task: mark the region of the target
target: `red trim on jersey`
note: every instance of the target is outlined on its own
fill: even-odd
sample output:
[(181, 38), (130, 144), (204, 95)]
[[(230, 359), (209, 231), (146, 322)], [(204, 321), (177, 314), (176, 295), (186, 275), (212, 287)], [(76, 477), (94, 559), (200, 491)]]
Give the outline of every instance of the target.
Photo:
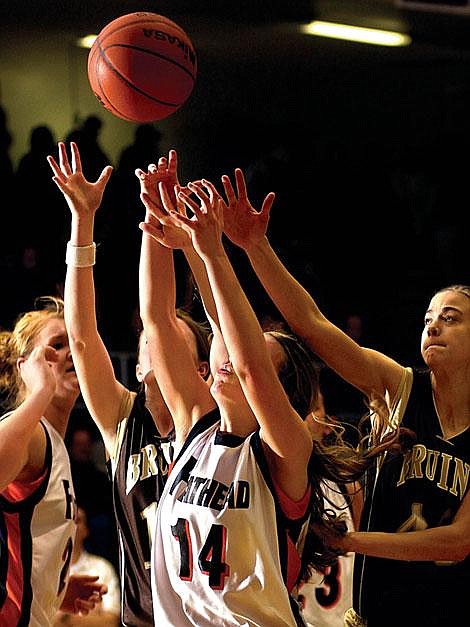
[(7, 597), (1, 611), (1, 616), (2, 624), (9, 625), (16, 625), (21, 615), (21, 610), (24, 591), (24, 579), (22, 558), (21, 551), (21, 534), (19, 517), (19, 513), (5, 513), (4, 518), (7, 529), (8, 545), (8, 567), (6, 583), (7, 593)]
[(48, 470), (47, 468), (40, 477), (31, 482), (27, 483), (20, 481), (12, 481), (4, 490), (2, 494), (6, 499), (12, 502), (19, 502), (26, 499), (36, 491), (44, 480), (47, 474)]
[[(291, 520), (295, 520), (300, 518), (305, 515), (310, 502), (311, 492), (311, 485), (309, 485), (304, 495), (299, 501), (295, 501), (288, 497), (273, 479), (273, 485), (283, 513)], [(298, 579), (301, 566), (301, 559), (298, 550), (289, 535), (287, 535), (287, 569), (286, 586), (290, 593)]]
[(310, 501), (311, 493), (311, 486), (309, 485), (303, 497), (299, 501), (295, 501), (285, 494), (285, 493), (273, 479), (273, 482), (279, 502), (283, 512), (289, 520), (295, 520), (305, 515)]

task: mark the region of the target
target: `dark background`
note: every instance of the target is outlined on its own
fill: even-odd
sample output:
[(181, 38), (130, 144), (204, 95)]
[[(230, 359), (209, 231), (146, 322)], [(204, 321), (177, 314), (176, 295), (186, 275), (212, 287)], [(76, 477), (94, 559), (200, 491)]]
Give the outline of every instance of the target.
[[(172, 117), (170, 130), (156, 124), (163, 132), (160, 148), (176, 147), (180, 155), (182, 179), (203, 176), (215, 179), (237, 166), (245, 168), (254, 200), (259, 202), (269, 190), (277, 191), (278, 198), (272, 214), (270, 229), (273, 243), (298, 278), (317, 297), (325, 312), (340, 324), (349, 313), (361, 314), (369, 343), (404, 361), (419, 361), (419, 336), (423, 311), (433, 290), (447, 283), (468, 282), (468, 168), (470, 77), (470, 16), (452, 13), (452, 9), (417, 11), (403, 10), (390, 1), (239, 1), (97, 2), (90, 0), (59, 2), (45, 0), (22, 3), (1, 1), (0, 19), (4, 31), (37, 25), (47, 38), (47, 29), (65, 26), (96, 32), (111, 19), (128, 12), (150, 10), (171, 17), (189, 32), (198, 54), (198, 80), (189, 101)], [(296, 32), (297, 24), (314, 18), (333, 19), (359, 25), (390, 27), (411, 33), (413, 45), (395, 49), (309, 37)], [(270, 307), (241, 259), (237, 263), (261, 315), (270, 315)], [(132, 234), (128, 265), (114, 269), (129, 274), (130, 284), (136, 279), (135, 254), (139, 235)], [(108, 331), (115, 350), (129, 349), (132, 341), (124, 328)], [(119, 309), (121, 301), (103, 291), (102, 300), (108, 299), (108, 311)], [(103, 316), (103, 325), (108, 328), (114, 316)], [(7, 325), (16, 309), (10, 302)], [(135, 288), (131, 286), (128, 299), (135, 301)], [(102, 250), (106, 252), (106, 239), (103, 235)], [(104, 121), (111, 115), (103, 110)], [(103, 276), (107, 285), (112, 277)]]
[[(182, 182), (201, 175), (218, 182), (221, 174), (232, 173), (235, 166), (244, 168), (254, 204), (259, 207), (269, 190), (277, 193), (269, 230), (272, 243), (292, 272), (317, 300), (326, 315), (346, 329), (348, 315), (357, 314), (363, 322), (362, 343), (384, 351), (405, 364), (420, 364), (419, 343), (425, 309), (434, 291), (450, 283), (470, 283), (469, 269), (470, 15), (463, 0), (450, 0), (451, 6), (421, 4), (425, 10), (403, 9), (390, 0), (265, 0), (170, 0), (166, 1), (46, 0), (0, 0), (0, 62), (12, 36), (24, 38), (24, 47), (32, 46), (28, 33), (38, 33), (41, 44), (36, 56), (39, 64), (51, 32), (96, 33), (111, 19), (135, 11), (152, 11), (170, 17), (189, 33), (198, 55), (198, 78), (193, 92), (186, 104), (167, 120), (153, 124), (161, 134), (155, 158), (172, 148), (178, 149)], [(53, 183), (43, 154), (35, 168), (36, 179), (15, 175), (9, 180), (1, 169), (0, 276), (3, 296), (0, 305), (0, 327), (10, 328), (17, 314), (31, 307), (35, 296), (61, 292), (69, 218), (62, 196)], [(95, 271), (100, 329), (123, 381), (134, 386), (133, 355), (136, 345), (137, 269), (140, 234), (137, 227), (141, 212), (134, 174), (114, 172), (97, 225), (98, 259)], [(315, 18), (401, 30), (412, 35), (413, 45), (395, 49), (329, 40), (299, 34), (297, 25)], [(9, 90), (16, 65), (2, 69), (0, 104), (11, 103), (6, 108), (11, 145), (2, 148), (18, 153), (18, 141), (25, 131), (16, 115), (23, 105)], [(230, 254), (261, 320), (278, 316), (253, 276), (243, 255), (230, 248)], [(327, 378), (329, 411), (358, 415), (357, 397)], [(115, 547), (102, 539), (113, 525), (109, 504), (104, 511), (97, 511), (94, 549), (116, 561)], [(103, 133), (101, 145), (116, 169), (126, 142)], [(193, 303), (196, 312), (200, 309), (186, 289), (185, 267), (178, 256), (179, 304)], [(31, 100), (32, 125), (55, 125), (59, 103), (52, 102), (48, 116), (34, 116), (35, 99)], [(99, 445), (100, 440), (83, 407), (79, 406), (70, 427), (90, 429)], [(83, 98), (69, 127), (97, 112)], [(112, 125), (111, 115), (104, 109), (98, 113), (107, 128)], [(37, 256), (32, 243), (40, 232), (44, 236)], [(122, 128), (130, 135), (136, 126), (123, 122)], [(19, 159), (12, 158), (12, 168), (17, 171)], [(128, 188), (119, 187), (118, 180), (127, 181)], [(95, 457), (102, 464), (102, 448)], [(46, 80), (39, 91), (51, 88)], [(98, 525), (102, 513), (106, 524)], [(54, 139), (65, 139), (65, 132)]]

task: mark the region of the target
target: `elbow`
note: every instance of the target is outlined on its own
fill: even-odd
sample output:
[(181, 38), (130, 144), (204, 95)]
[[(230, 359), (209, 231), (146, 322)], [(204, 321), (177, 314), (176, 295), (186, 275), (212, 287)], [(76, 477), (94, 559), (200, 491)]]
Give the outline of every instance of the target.
[(72, 355), (80, 355), (85, 353), (86, 347), (86, 342), (80, 337), (71, 334), (69, 337), (69, 342)]

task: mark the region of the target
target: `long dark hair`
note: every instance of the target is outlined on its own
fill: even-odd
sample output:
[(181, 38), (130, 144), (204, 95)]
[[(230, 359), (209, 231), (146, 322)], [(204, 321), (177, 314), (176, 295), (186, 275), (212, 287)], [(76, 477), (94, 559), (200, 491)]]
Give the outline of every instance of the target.
[[(390, 426), (388, 409), (385, 399), (375, 395), (369, 403), (370, 410), (360, 422), (359, 429), (362, 434), (358, 445), (354, 446), (343, 438), (344, 429), (340, 423), (326, 442), (315, 442), (308, 466), (308, 472), (311, 488), (311, 496), (309, 506), (311, 524), (308, 531), (301, 557), (301, 571), (299, 581), (306, 581), (315, 569), (324, 573), (327, 567), (335, 563), (339, 553), (328, 546), (321, 538), (346, 534), (345, 515), (336, 513), (334, 509), (328, 507), (324, 497), (325, 480), (332, 481), (339, 485), (356, 482), (362, 479), (365, 473), (382, 453), (387, 450), (400, 450), (399, 432)], [(285, 359), (280, 368), (278, 375), (292, 406), (304, 420), (316, 406), (320, 390), (319, 383), (320, 360), (301, 339), (287, 331), (277, 329), (265, 331), (279, 342), (285, 352)], [(374, 434), (366, 430), (366, 425), (370, 420), (370, 412), (374, 413)]]

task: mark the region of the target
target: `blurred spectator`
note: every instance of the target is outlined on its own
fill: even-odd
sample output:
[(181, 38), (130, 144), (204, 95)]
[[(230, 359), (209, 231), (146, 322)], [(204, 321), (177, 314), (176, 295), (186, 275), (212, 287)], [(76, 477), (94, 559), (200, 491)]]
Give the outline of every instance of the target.
[[(102, 447), (99, 457), (97, 453), (97, 445), (90, 430), (84, 426), (72, 431), (67, 446), (69, 451), (72, 475), (77, 502), (86, 510), (88, 517), (88, 523), (90, 530), (90, 536), (88, 540), (88, 546), (92, 552), (104, 557), (113, 563), (117, 564), (117, 555), (116, 532), (113, 514), (111, 483), (104, 466), (104, 455)], [(97, 458), (102, 457), (102, 464)]]
[(16, 229), (21, 234), (20, 265), (24, 263), (23, 252), (28, 249), (28, 269), (37, 266), (37, 272), (45, 281), (50, 280), (53, 284), (62, 282), (65, 268), (64, 259), (65, 242), (68, 238), (68, 230), (66, 226), (66, 216), (59, 193), (50, 176), (50, 171), (46, 158), (48, 154), (56, 155), (55, 136), (48, 125), (38, 125), (31, 130), (29, 151), (21, 157), (15, 173), (17, 206), (15, 211)]
[(70, 569), (70, 573), (76, 575), (93, 575), (99, 577), (99, 582), (107, 585), (108, 591), (104, 596), (101, 603), (96, 606), (94, 610), (85, 616), (66, 614), (59, 611), (53, 626), (66, 625), (74, 627), (118, 627), (120, 623), (120, 589), (119, 580), (115, 568), (109, 561), (102, 557), (86, 550), (89, 531), (86, 512), (80, 505), (77, 509), (76, 522), (77, 528)]
[(4, 108), (0, 104), (0, 176), (2, 181), (11, 181), (14, 173), (13, 166), (9, 151), (12, 143), (12, 136), (9, 130), (7, 122), (7, 114)]
[[(162, 135), (152, 124), (141, 124), (136, 127), (134, 141), (123, 149), (119, 158), (118, 165), (109, 182), (109, 202), (111, 210), (104, 207), (107, 217), (103, 220), (103, 204), (97, 214), (97, 230), (102, 230), (100, 225), (105, 221), (111, 235), (102, 247), (100, 261), (96, 268), (96, 280), (101, 301), (99, 303), (101, 326), (105, 341), (116, 350), (135, 350), (136, 337), (132, 331), (138, 300), (138, 286), (134, 272), (129, 270), (138, 267), (141, 241), (141, 232), (138, 227), (138, 222), (144, 219), (144, 207), (140, 199), (140, 185), (135, 173), (136, 168), (147, 170), (148, 165), (157, 161), (161, 154), (159, 143)], [(120, 277), (120, 289), (116, 290), (109, 278), (110, 274)], [(82, 164), (86, 163), (87, 155), (82, 155)]]
[(89, 180), (96, 180), (105, 166), (111, 164), (111, 160), (102, 147), (100, 143), (100, 134), (103, 126), (103, 122), (98, 116), (90, 115), (76, 128), (71, 131), (65, 140), (66, 144), (72, 141), (76, 142), (79, 147), (82, 160), (82, 165), (84, 176)]
[(124, 208), (133, 206), (137, 206), (141, 210), (141, 205), (139, 196), (140, 192), (140, 185), (135, 173), (136, 168), (143, 168), (145, 171), (150, 163), (156, 163), (161, 154), (160, 143), (163, 134), (156, 127), (151, 124), (141, 124), (136, 127), (134, 137), (134, 141), (123, 149), (120, 155), (117, 168), (115, 173), (118, 198), (124, 203)]

